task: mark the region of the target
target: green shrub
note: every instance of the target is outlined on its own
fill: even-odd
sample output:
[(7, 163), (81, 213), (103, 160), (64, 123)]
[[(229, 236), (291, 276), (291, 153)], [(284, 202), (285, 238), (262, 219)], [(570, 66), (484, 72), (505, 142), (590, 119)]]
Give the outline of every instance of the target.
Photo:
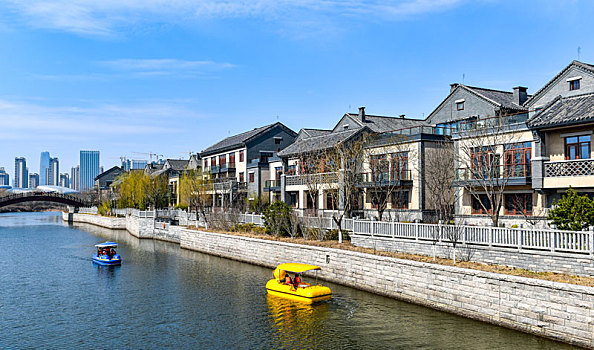
[(176, 207), (173, 208), (178, 209), (186, 210), (188, 209), (188, 205), (186, 204), (181, 203), (174, 206)]
[[(333, 240), (338, 241), (339, 237), (339, 230), (337, 229), (332, 229), (334, 230), (330, 230), (326, 233), (325, 238), (327, 240)], [(343, 237), (343, 241), (350, 241), (351, 239), (349, 234), (348, 231), (344, 230), (342, 232)]]
[(106, 216), (110, 214), (111, 208), (110, 202), (103, 202), (98, 208), (98, 214), (102, 216)]
[(555, 207), (549, 212), (548, 219), (551, 220), (551, 224), (557, 225), (557, 229), (564, 230), (580, 231), (594, 225), (594, 203), (586, 196), (581, 196), (577, 194), (577, 192), (570, 187), (565, 195), (560, 200), (556, 202)]
[(276, 236), (287, 236), (288, 234), (287, 229), (289, 225), (290, 221), (290, 217), (292, 209), (289, 205), (284, 202), (280, 201), (276, 201), (264, 209), (263, 214), (264, 223), (266, 228), (266, 233)]

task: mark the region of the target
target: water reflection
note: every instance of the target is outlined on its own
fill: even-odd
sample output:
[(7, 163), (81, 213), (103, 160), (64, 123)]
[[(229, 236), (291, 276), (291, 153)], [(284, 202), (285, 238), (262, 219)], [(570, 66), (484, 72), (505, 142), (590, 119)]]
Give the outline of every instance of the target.
[(267, 305), (269, 313), (270, 324), (274, 331), (274, 337), (275, 345), (279, 348), (300, 348), (309, 349), (314, 348), (319, 344), (323, 337), (327, 336), (323, 330), (326, 323), (329, 319), (330, 305), (328, 302), (324, 302), (311, 305), (290, 300), (270, 295), (267, 295)]

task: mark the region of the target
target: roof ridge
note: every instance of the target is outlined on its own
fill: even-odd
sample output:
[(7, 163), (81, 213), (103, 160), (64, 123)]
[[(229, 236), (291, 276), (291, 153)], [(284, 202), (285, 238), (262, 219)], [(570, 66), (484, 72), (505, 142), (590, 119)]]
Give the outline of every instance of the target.
[(513, 91), (497, 90), (499, 89), (486, 88), (474, 86), (471, 86), (463, 84), (458, 84), (468, 88), (481, 90), (497, 92), (509, 94), (513, 94)]

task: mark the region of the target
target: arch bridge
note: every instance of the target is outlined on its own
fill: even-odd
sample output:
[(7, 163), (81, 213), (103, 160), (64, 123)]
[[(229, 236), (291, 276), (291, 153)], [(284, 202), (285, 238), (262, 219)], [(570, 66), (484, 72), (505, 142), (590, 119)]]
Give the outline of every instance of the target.
[(91, 206), (89, 202), (75, 195), (66, 194), (50, 192), (29, 192), (25, 193), (10, 194), (0, 197), (0, 207), (26, 202), (40, 201), (61, 203), (78, 208), (79, 207)]

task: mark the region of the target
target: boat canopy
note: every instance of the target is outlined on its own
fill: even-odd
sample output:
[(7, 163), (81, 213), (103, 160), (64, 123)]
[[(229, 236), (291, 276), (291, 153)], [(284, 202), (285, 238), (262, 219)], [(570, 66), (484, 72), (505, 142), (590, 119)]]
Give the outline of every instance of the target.
[(283, 270), (289, 272), (296, 273), (300, 273), (312, 270), (321, 270), (321, 267), (313, 265), (306, 264), (300, 263), (284, 263), (284, 264), (277, 265), (276, 270)]
[(94, 247), (101, 248), (115, 248), (117, 247), (117, 243), (116, 242), (106, 241), (106, 242), (94, 245), (96, 246)]

